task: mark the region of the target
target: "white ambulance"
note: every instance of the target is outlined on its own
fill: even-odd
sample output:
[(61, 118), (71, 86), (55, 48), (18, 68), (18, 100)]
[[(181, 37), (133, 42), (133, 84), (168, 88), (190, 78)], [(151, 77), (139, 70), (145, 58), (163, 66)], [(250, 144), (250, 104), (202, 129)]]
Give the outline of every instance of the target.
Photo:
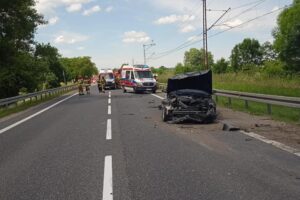
[(149, 91), (153, 93), (155, 93), (157, 88), (157, 84), (155, 79), (154, 78), (150, 68), (146, 65), (136, 65), (132, 66), (128, 65), (123, 65), (120, 70), (121, 76), (121, 80), (120, 80), (122, 88), (124, 92), (131, 91), (136, 92), (134, 93)]

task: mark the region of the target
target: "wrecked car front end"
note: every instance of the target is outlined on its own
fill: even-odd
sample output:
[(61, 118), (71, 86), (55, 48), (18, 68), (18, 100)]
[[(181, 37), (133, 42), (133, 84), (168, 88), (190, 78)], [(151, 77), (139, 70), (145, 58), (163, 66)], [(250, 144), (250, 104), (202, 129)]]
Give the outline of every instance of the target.
[(200, 123), (208, 123), (213, 122), (216, 118), (216, 105), (212, 98), (212, 77), (211, 71), (202, 72), (183, 74), (179, 75), (172, 78), (168, 80), (167, 95), (167, 99), (162, 101), (162, 117), (163, 121), (167, 121), (171, 123), (178, 123), (188, 121), (192, 121)]

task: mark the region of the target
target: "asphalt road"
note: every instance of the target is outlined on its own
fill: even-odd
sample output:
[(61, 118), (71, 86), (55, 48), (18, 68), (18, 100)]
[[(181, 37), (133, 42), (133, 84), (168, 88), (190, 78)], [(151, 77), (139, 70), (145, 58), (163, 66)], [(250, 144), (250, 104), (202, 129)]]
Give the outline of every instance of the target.
[[(22, 113), (0, 121), (0, 173), (0, 200), (54, 200), (58, 199), (67, 200), (102, 200), (198, 200), (205, 199), (219, 200), (250, 199), (295, 200), (300, 199), (300, 158), (291, 154), (237, 132), (223, 132), (219, 129), (217, 124), (209, 125), (174, 125), (161, 122), (160, 113), (157, 107), (160, 103), (160, 99), (149, 94), (143, 94), (123, 93), (119, 90), (112, 90), (110, 99), (108, 91), (104, 94), (98, 94), (96, 88), (92, 88), (91, 95), (74, 96), (43, 112), (31, 118), (32, 114), (44, 109), (65, 98), (65, 96), (34, 108)], [(14, 127), (5, 128), (25, 118), (29, 119)]]

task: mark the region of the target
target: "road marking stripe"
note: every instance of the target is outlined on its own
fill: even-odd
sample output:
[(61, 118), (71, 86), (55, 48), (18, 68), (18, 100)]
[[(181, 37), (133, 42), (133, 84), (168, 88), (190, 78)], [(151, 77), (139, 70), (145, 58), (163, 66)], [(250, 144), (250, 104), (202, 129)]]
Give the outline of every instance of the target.
[(108, 108), (108, 115), (111, 115), (111, 105), (109, 105)]
[(19, 121), (14, 123), (7, 127), (0, 130), (0, 134), (1, 134), (21, 124), (35, 117), (36, 116), (37, 116), (50, 109), (67, 100), (73, 97), (79, 93), (76, 93), (64, 99), (57, 102), (52, 105), (45, 108), (27, 117)]
[(112, 168), (112, 156), (110, 155), (105, 157), (104, 170), (103, 188), (103, 191), (102, 200), (113, 200), (113, 185)]
[(111, 91), (109, 91), (109, 98), (111, 98)]
[(111, 123), (111, 119), (108, 119), (107, 122), (107, 127), (106, 136), (106, 140), (111, 140), (112, 138), (112, 129), (111, 131), (112, 128)]
[(108, 104), (111, 104), (111, 98), (108, 99)]
[(160, 99), (163, 100), (164, 98), (160, 96), (155, 94), (151, 94), (151, 95)]
[[(265, 143), (270, 144), (280, 149), (288, 152), (300, 157), (300, 153), (299, 150), (296, 149), (288, 146), (276, 141), (272, 140), (270, 140), (260, 135), (251, 132), (239, 131), (242, 133), (249, 136), (261, 141)], [(164, 98), (160, 96), (153, 94), (151, 94), (151, 95), (163, 100)]]
[(265, 143), (270, 144), (280, 149), (288, 152), (300, 157), (300, 153), (299, 150), (296, 149), (288, 146), (276, 141), (272, 140), (270, 140), (262, 136), (252, 132), (239, 131), (242, 133), (248, 136), (252, 137)]

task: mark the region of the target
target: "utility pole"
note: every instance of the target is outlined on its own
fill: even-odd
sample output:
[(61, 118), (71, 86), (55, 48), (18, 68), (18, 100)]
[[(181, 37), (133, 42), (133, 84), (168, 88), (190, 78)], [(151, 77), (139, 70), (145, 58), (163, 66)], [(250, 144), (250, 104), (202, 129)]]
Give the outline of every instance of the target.
[(209, 68), (208, 63), (208, 49), (207, 32), (207, 15), (206, 0), (203, 0), (203, 45), (204, 55), (204, 59), (203, 63), (205, 67), (205, 69), (208, 69)]
[(146, 51), (153, 46), (157, 45), (153, 42), (153, 39), (152, 42), (149, 44), (143, 44), (144, 59), (144, 65), (148, 64), (147, 63), (147, 56), (146, 58), (147, 54)]

